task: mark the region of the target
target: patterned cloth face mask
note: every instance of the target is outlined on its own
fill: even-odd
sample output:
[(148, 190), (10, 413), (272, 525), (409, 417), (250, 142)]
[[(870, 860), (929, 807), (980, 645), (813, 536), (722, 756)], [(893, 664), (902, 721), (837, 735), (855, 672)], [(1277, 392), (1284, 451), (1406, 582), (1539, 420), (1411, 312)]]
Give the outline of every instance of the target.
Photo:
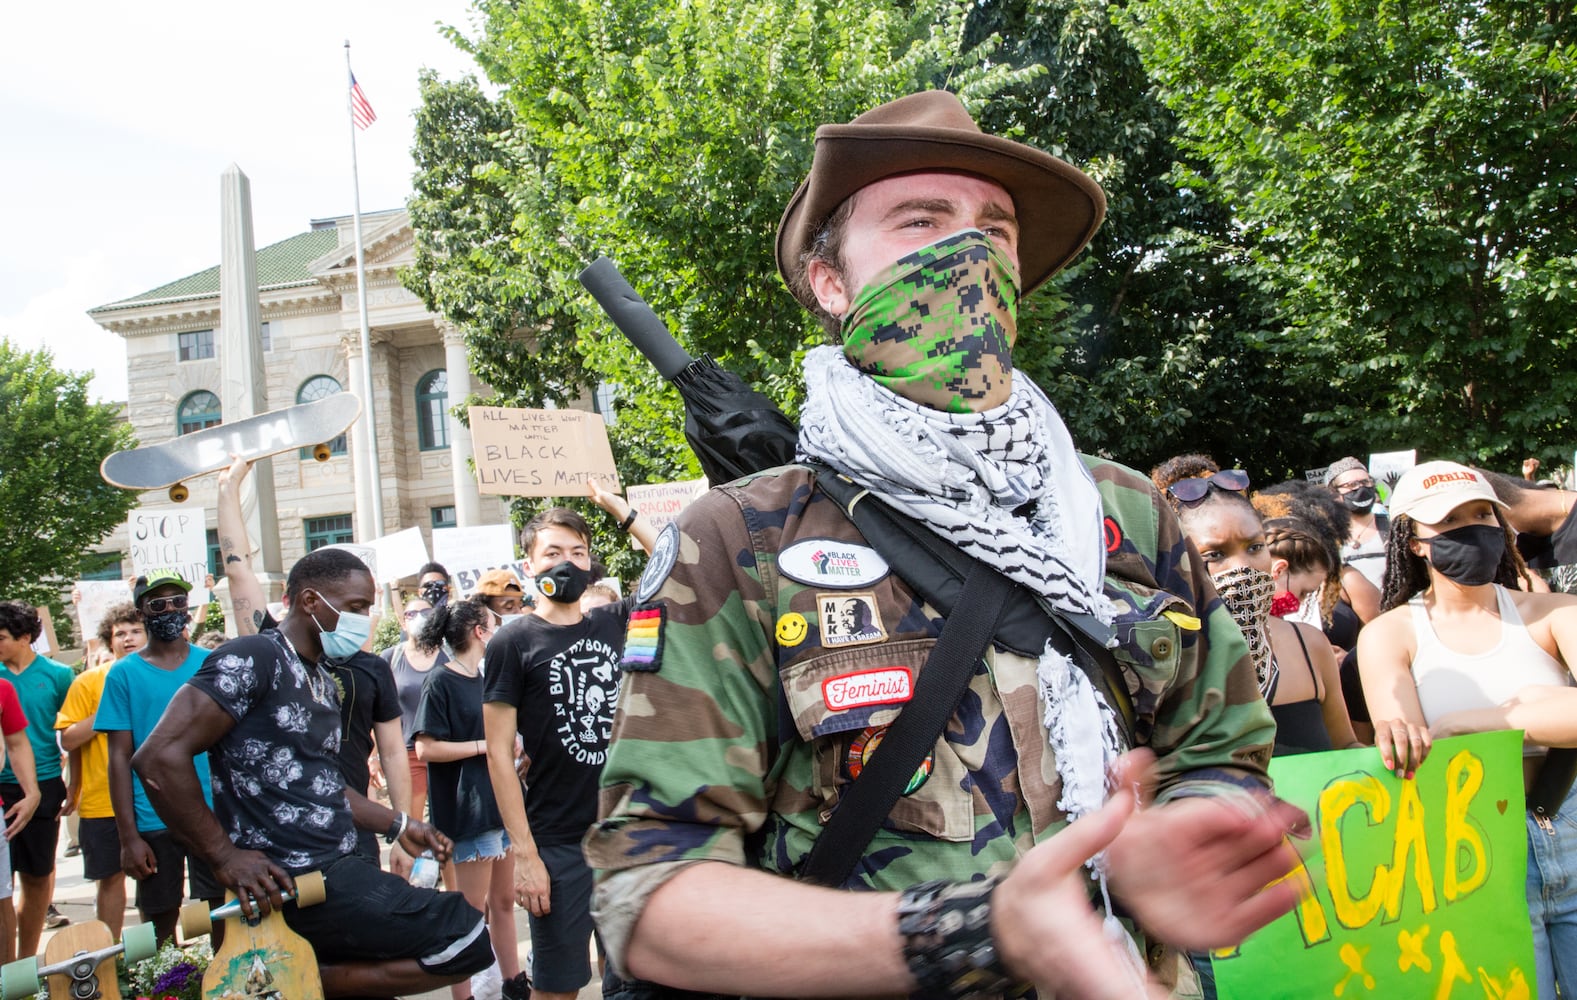
[(858, 293), (842, 320), (843, 351), (850, 364), (896, 394), (931, 409), (954, 413), (982, 412), (1007, 403), (1011, 389), (1011, 353), (1015, 340), (1019, 288), (1016, 267), (981, 231), (970, 229), (955, 233), (907, 255), (874, 276)]
[(1274, 580), (1269, 574), (1246, 565), (1212, 577), (1219, 595), (1247, 641), (1261, 692), (1269, 699), (1273, 691), (1276, 679), (1272, 661), (1268, 621), (1270, 617), (1275, 588)]

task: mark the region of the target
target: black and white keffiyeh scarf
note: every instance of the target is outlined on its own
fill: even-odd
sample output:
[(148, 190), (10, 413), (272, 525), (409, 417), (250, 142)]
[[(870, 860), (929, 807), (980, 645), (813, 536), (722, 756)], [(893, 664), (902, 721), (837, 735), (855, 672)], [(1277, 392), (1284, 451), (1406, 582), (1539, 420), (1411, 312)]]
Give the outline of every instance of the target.
[(911, 402), (859, 374), (835, 347), (813, 349), (806, 357), (807, 400), (801, 414), (799, 453), (839, 470), (895, 508), (925, 524), (1066, 613), (1090, 615), (1110, 624), (1114, 611), (1102, 593), (1105, 557), (1100, 496), (1060, 416), (1038, 387), (1022, 372), (1014, 372), (1011, 397), (1005, 405), (979, 413), (946, 413)]

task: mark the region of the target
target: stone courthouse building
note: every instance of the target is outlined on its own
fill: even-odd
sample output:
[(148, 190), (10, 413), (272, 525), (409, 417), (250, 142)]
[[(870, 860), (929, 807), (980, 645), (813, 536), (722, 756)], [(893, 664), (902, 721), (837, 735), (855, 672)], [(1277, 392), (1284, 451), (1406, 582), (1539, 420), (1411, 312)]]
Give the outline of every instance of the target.
[[(324, 544), (369, 540), (373, 490), (381, 491), (385, 534), (417, 525), (430, 542), (432, 528), (507, 522), (507, 502), (480, 495), (468, 466), (470, 435), (448, 411), (474, 391), (467, 367), (463, 339), (400, 284), (397, 273), (413, 259), (413, 230), (405, 210), (363, 215), (374, 410), (381, 481), (375, 484), (359, 459), (366, 455), (365, 417), (323, 463), (305, 451), (276, 455), (273, 460), (281, 554), (286, 570), (301, 555)], [(351, 217), (313, 221), (309, 230), (256, 251), (267, 410), (273, 410), (341, 391), (362, 392), (363, 372)], [(99, 325), (125, 338), (129, 372), (128, 419), (141, 445), (152, 445), (228, 419), (221, 404), (220, 272), (218, 265), (88, 312)], [(94, 575), (113, 579), (131, 571), (124, 526), (103, 543), (104, 563)], [(211, 553), (217, 552), (214, 511), (216, 476), (197, 479), (184, 506), (205, 509)], [(175, 506), (162, 491), (142, 495), (149, 507)]]

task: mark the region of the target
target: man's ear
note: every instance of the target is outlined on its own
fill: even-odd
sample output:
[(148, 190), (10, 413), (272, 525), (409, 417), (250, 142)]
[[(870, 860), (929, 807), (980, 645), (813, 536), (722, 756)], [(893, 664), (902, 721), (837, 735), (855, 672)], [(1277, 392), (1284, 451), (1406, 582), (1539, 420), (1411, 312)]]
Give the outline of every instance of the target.
[(824, 311), (836, 318), (840, 318), (846, 313), (851, 301), (844, 277), (835, 267), (823, 260), (813, 258), (807, 264), (807, 280), (813, 293)]

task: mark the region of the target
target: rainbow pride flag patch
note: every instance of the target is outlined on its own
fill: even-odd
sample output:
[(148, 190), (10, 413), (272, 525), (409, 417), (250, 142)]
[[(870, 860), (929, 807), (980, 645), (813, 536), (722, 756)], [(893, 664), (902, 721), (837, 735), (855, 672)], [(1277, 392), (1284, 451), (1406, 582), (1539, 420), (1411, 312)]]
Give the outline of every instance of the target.
[(663, 646), (663, 634), (666, 618), (666, 604), (653, 604), (639, 607), (631, 613), (628, 622), (622, 665), (623, 671), (656, 672), (660, 669)]

